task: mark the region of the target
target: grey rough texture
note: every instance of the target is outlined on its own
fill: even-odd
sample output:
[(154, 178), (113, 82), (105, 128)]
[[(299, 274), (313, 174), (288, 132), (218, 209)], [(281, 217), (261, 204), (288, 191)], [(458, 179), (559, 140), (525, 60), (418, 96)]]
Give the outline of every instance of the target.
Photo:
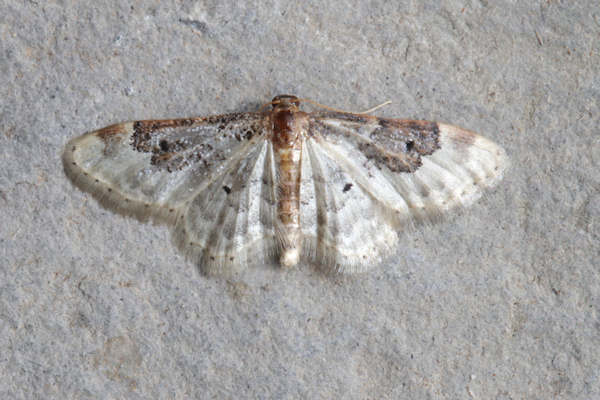
[[(155, 1), (115, 2), (103, 0), (0, 1), (0, 398), (178, 398), (237, 398), (600, 399), (600, 4), (596, 1), (419, 1), (317, 2)], [(376, 114), (446, 121), (479, 132), (506, 147), (513, 169), (497, 189), (461, 215), (403, 236), (402, 246), (387, 264), (361, 276), (329, 278), (306, 266), (286, 272), (275, 268), (254, 269), (234, 279), (207, 278), (176, 252), (165, 227), (146, 225), (111, 213), (71, 185), (63, 173), (59, 155), (69, 138), (113, 123), (135, 119), (196, 116), (235, 111), (252, 111), (279, 93), (291, 93), (346, 110), (361, 110), (390, 99), (395, 103)]]

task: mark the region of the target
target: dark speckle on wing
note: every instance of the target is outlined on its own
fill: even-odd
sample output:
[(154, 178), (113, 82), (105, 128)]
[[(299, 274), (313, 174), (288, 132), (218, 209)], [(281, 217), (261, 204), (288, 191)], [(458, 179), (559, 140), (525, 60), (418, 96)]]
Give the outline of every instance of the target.
[(358, 149), (365, 157), (373, 162), (377, 168), (387, 167), (390, 171), (398, 173), (402, 172), (407, 173), (415, 172), (422, 164), (422, 157), (430, 155), (440, 148), (440, 131), (437, 123), (427, 121), (378, 118), (372, 116), (335, 112), (317, 113), (311, 120), (311, 130), (317, 133), (326, 140), (336, 142), (342, 137), (346, 140), (354, 143)]
[(183, 169), (194, 164), (200, 163), (206, 169), (210, 168), (215, 162), (221, 162), (227, 159), (229, 153), (238, 145), (264, 133), (265, 119), (263, 114), (253, 113), (236, 113), (200, 118), (137, 121), (133, 123), (133, 132), (131, 136), (131, 145), (137, 152), (152, 153), (151, 164), (157, 167), (172, 172)]
[(379, 119), (379, 126), (374, 129), (369, 136), (372, 142), (367, 142), (360, 146), (361, 150), (369, 159), (373, 159), (380, 168), (384, 165), (394, 172), (404, 172), (411, 173), (416, 171), (422, 164), (422, 157), (431, 154), (440, 148), (438, 124), (434, 122), (413, 120)]

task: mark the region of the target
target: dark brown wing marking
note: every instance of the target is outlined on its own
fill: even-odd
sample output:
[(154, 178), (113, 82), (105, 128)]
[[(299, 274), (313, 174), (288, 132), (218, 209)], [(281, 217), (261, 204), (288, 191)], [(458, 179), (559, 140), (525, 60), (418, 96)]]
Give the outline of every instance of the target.
[(363, 154), (367, 159), (372, 160), (380, 170), (384, 165), (393, 172), (413, 173), (423, 164), (421, 158), (431, 154), (440, 148), (439, 127), (436, 122), (379, 118), (371, 116), (336, 112), (327, 113), (315, 113), (311, 115), (311, 132), (317, 132), (327, 140), (339, 140), (334, 136), (339, 136), (353, 143)]
[[(137, 121), (133, 123), (133, 133), (131, 137), (131, 145), (136, 151), (144, 153), (152, 153), (151, 164), (169, 172), (180, 170), (194, 163), (204, 163), (205, 168), (210, 168), (210, 163), (226, 161), (227, 156), (226, 151), (232, 147), (217, 146), (215, 142), (235, 140), (237, 142), (247, 141), (266, 132), (262, 114), (252, 113), (237, 113), (203, 118), (190, 118), (182, 119)], [(207, 126), (216, 127), (218, 133), (211, 131), (212, 137), (207, 137), (205, 130)]]

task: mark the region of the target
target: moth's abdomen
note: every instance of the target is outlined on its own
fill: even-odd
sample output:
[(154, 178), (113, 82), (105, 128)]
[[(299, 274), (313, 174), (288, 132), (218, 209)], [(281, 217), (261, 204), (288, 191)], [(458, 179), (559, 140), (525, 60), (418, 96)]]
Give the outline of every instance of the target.
[(278, 192), (278, 217), (283, 225), (293, 227), (299, 226), (299, 210), (300, 188), (301, 149), (280, 149), (276, 154), (278, 166), (279, 179)]
[(288, 109), (275, 110), (272, 118), (273, 136), (273, 146), (277, 172), (277, 213), (278, 233), (281, 250), (280, 262), (284, 266), (292, 266), (298, 263), (302, 246), (302, 240), (300, 220), (300, 194), (302, 151), (302, 136), (307, 123), (304, 113)]

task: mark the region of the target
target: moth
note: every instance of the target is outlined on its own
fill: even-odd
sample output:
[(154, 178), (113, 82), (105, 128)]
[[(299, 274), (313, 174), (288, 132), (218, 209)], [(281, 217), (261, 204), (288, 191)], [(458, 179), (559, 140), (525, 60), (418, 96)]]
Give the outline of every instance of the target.
[(454, 208), (468, 206), (480, 197), (484, 189), (497, 185), (509, 164), (505, 151), (496, 144), (468, 130), (437, 122), (384, 118), (329, 109), (307, 112), (300, 110), (301, 99), (291, 95), (278, 95), (268, 105), (271, 110), (192, 118), (125, 122), (84, 134), (68, 143), (63, 154), (64, 171), (77, 187), (91, 194), (104, 206), (121, 214), (171, 225), (175, 244), (207, 273), (227, 273), (240, 270), (249, 264), (278, 262), (286, 268), (305, 260), (332, 272), (359, 272), (381, 263), (395, 248), (399, 231), (419, 221), (432, 220)]

